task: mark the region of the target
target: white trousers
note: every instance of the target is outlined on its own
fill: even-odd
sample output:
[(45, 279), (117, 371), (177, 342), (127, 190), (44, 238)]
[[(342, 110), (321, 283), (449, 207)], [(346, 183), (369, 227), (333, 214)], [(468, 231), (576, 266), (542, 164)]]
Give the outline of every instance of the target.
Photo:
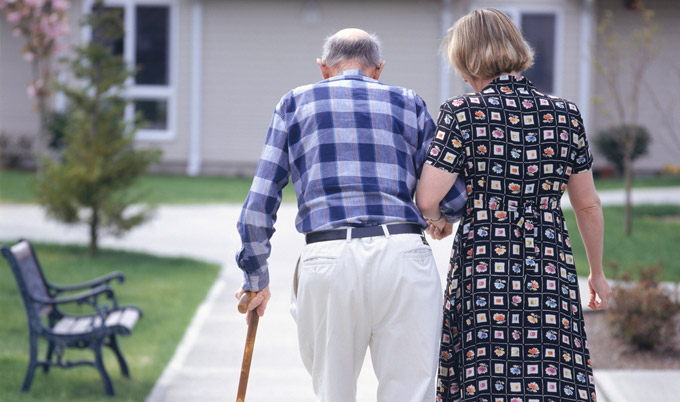
[(301, 255), (292, 296), (291, 312), (297, 323), (299, 347), (303, 363), (312, 376), (314, 392), (319, 400), (325, 402), (356, 402), (356, 386), (367, 348), (370, 347), (374, 370), (379, 382), (377, 400), (396, 402), (432, 402), (435, 397), (435, 378), (438, 359), (442, 314), (442, 289), (431, 249), (418, 234), (401, 234), (360, 239), (327, 241), (306, 245)]

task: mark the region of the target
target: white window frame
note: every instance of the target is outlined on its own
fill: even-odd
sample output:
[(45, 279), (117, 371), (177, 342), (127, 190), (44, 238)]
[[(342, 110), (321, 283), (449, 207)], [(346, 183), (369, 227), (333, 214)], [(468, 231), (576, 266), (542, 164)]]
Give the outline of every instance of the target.
[(555, 18), (554, 59), (553, 84), (552, 94), (562, 94), (563, 70), (563, 56), (564, 48), (563, 43), (564, 37), (564, 8), (560, 5), (558, 1), (552, 0), (537, 2), (526, 1), (524, 2), (514, 2), (510, 3), (505, 1), (501, 3), (484, 0), (477, 0), (470, 3), (468, 12), (481, 7), (495, 7), (507, 14), (521, 30), (522, 14), (553, 14)]
[[(164, 86), (156, 85), (136, 85), (132, 76), (126, 83), (126, 88), (121, 95), (130, 101), (125, 110), (125, 119), (131, 123), (134, 118), (134, 100), (158, 100), (167, 102), (167, 126), (166, 130), (147, 129), (143, 128), (137, 131), (135, 139), (142, 141), (160, 142), (173, 140), (176, 136), (177, 130), (177, 64), (178, 0), (104, 0), (104, 5), (124, 8), (124, 22), (125, 32), (123, 57), (131, 69), (136, 67), (135, 53), (136, 33), (136, 17), (135, 6), (168, 6), (169, 12), (168, 64), (168, 84)], [(90, 14), (95, 0), (84, 0), (83, 5), (83, 14)], [(84, 43), (91, 41), (91, 30), (86, 26), (82, 33)]]

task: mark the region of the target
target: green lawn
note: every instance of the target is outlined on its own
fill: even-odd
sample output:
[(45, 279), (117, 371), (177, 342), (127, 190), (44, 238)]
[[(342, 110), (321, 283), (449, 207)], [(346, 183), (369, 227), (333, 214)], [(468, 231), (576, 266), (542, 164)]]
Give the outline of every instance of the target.
[[(150, 175), (141, 179), (137, 188), (149, 190), (150, 194), (148, 201), (153, 203), (164, 204), (217, 203), (243, 203), (252, 182), (252, 178), (202, 176), (196, 177), (161, 175)], [(0, 203), (35, 203), (34, 180), (35, 173), (22, 171), (0, 171)], [(293, 188), (290, 183), (284, 190), (284, 202), (295, 202), (295, 197)]]
[[(138, 187), (150, 191), (149, 202), (163, 204), (216, 203), (243, 203), (252, 182), (251, 178), (202, 176), (196, 177), (160, 175), (150, 175), (140, 180)], [(0, 171), (0, 203), (32, 203), (36, 202), (34, 191), (34, 173), (21, 171)], [(638, 188), (680, 186), (680, 176), (641, 177), (635, 180), (634, 187)], [(596, 183), (597, 190), (623, 189), (623, 179), (598, 179)], [(295, 202), (295, 194), (291, 183), (284, 188), (283, 195), (283, 202)]]
[[(633, 234), (630, 238), (626, 237), (623, 230), (624, 222), (624, 216), (623, 207), (604, 207), (605, 231), (605, 238), (604, 257), (605, 271), (610, 279), (615, 276), (610, 266), (610, 262), (617, 262), (622, 270), (631, 269), (636, 263), (645, 264), (650, 264), (661, 261), (663, 265), (663, 280), (680, 281), (680, 206), (634, 206)], [(589, 270), (584, 247), (577, 229), (577, 225), (573, 211), (567, 209), (565, 216), (568, 225), (577, 268), (579, 275), (587, 275)]]
[[(680, 175), (663, 175), (665, 176), (647, 177), (642, 177), (634, 179), (633, 184), (634, 188), (668, 187), (680, 186)], [(624, 189), (624, 180), (621, 178), (613, 178), (611, 179), (596, 179), (595, 183), (597, 190), (601, 190)]]
[[(130, 368), (131, 380), (121, 377), (117, 361), (108, 348), (104, 352), (105, 364), (112, 379), (117, 397), (106, 398), (98, 372), (92, 367), (79, 367), (68, 369), (52, 368), (48, 374), (37, 371), (29, 395), (19, 392), (24, 377), (28, 359), (28, 345), (25, 312), (14, 278), (4, 258), (0, 270), (0, 305), (3, 309), (0, 324), (0, 402), (29, 401), (141, 401), (145, 399), (171, 357), (197, 307), (204, 298), (218, 271), (219, 266), (189, 259), (161, 258), (143, 254), (105, 250), (95, 259), (88, 258), (85, 247), (37, 244), (36, 249), (48, 279), (57, 284), (77, 283), (116, 270), (122, 271), (126, 277), (125, 283), (112, 285), (120, 302), (139, 306), (144, 313), (131, 336), (119, 338), (120, 345)], [(67, 352), (66, 357), (75, 360), (92, 357), (92, 351)], [(46, 347), (44, 343), (40, 345), (39, 355), (44, 357)]]

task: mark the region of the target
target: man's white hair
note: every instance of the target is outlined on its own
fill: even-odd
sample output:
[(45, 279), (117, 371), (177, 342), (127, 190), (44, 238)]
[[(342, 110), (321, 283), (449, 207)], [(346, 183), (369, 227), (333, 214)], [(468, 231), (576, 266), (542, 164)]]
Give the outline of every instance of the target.
[(333, 67), (343, 62), (353, 60), (358, 61), (363, 68), (379, 67), (382, 61), (380, 49), (380, 42), (378, 37), (374, 34), (370, 34), (352, 37), (348, 37), (335, 34), (327, 38), (324, 43), (322, 52), (321, 61), (325, 66)]

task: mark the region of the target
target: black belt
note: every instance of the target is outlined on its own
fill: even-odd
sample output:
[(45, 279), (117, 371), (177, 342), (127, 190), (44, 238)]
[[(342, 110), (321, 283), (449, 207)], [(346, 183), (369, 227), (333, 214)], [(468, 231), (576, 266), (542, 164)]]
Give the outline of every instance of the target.
[[(316, 231), (305, 234), (307, 244), (325, 241), (347, 239), (347, 229), (334, 229), (330, 230)], [(388, 233), (391, 235), (412, 233), (415, 234), (422, 234), (422, 227), (418, 224), (412, 223), (386, 224)], [(383, 226), (372, 226), (370, 227), (363, 227), (351, 228), (350, 239), (371, 237), (382, 236), (384, 235)]]

